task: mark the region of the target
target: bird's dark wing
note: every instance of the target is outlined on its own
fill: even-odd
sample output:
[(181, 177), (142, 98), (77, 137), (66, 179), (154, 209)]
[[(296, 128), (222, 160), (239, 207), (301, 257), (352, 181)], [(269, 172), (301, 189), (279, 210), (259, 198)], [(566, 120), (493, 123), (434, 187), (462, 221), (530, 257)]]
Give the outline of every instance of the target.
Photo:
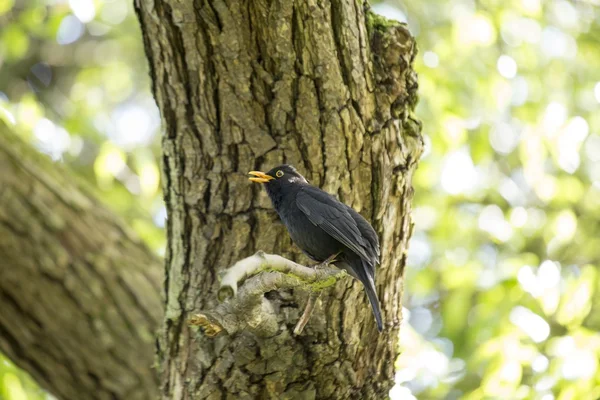
[(296, 197), (296, 203), (299, 208), (308, 218), (313, 224), (319, 227), (338, 241), (347, 247), (363, 259), (369, 262), (373, 262), (373, 255), (369, 250), (370, 246), (367, 246), (356, 221), (349, 212), (347, 207), (332, 196), (312, 186), (305, 186), (298, 193)]
[(358, 227), (361, 234), (365, 240), (365, 244), (367, 247), (367, 253), (379, 264), (380, 253), (380, 249), (379, 240), (377, 234), (373, 228), (366, 219), (352, 208), (348, 207), (349, 212), (357, 224)]

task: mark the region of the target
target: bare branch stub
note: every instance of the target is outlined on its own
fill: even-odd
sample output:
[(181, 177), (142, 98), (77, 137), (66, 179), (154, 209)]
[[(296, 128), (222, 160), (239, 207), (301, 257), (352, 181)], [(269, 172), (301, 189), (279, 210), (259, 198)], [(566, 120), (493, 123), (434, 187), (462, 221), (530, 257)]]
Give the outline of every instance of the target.
[(308, 322), (311, 316), (315, 306), (316, 302), (320, 296), (321, 292), (313, 292), (309, 295), (305, 309), (301, 317), (298, 321), (294, 329), (294, 335), (300, 335)]
[(232, 334), (246, 329), (259, 336), (270, 336), (275, 334), (279, 329), (276, 315), (270, 301), (265, 298), (264, 294), (270, 291), (282, 289), (303, 288), (312, 292), (309, 298), (305, 311), (295, 329), (295, 333), (299, 334), (308, 321), (320, 291), (333, 285), (347, 273), (343, 270), (328, 266), (316, 269), (299, 264), (278, 255), (269, 254), (259, 251), (253, 255), (239, 261), (222, 273), (218, 297), (221, 302), (218, 306), (211, 310), (204, 310), (195, 315), (188, 321), (191, 326), (198, 326), (209, 337), (213, 337), (223, 333)]

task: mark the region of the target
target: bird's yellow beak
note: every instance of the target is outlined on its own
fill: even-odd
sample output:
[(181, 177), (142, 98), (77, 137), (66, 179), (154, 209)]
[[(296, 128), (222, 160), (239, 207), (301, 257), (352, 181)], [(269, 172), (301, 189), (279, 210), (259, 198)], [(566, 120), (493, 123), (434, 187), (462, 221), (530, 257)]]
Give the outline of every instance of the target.
[(275, 178), (260, 171), (250, 171), (248, 174), (253, 176), (248, 179), (251, 181), (258, 183), (266, 183), (271, 180), (275, 179)]

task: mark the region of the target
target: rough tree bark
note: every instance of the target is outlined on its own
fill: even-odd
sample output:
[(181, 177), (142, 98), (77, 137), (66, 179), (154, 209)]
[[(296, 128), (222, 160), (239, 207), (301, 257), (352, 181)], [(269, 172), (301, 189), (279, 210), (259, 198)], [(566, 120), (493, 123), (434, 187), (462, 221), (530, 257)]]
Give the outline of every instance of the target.
[[(385, 398), (392, 384), (401, 312), (402, 279), (410, 230), (411, 178), (422, 150), (421, 126), (411, 114), (416, 100), (416, 76), (411, 65), (417, 49), (406, 27), (372, 15), (360, 0), (135, 0), (135, 5), (141, 24), (156, 99), (164, 123), (164, 193), (169, 216), (166, 262), (166, 315), (159, 343), (163, 399), (238, 399)], [(269, 168), (283, 162), (294, 164), (308, 179), (357, 209), (373, 223), (380, 235), (383, 258), (376, 280), (386, 322), (385, 333), (378, 336), (361, 284), (345, 278), (323, 296), (304, 333), (296, 338), (291, 332), (302, 308), (305, 295), (283, 291), (268, 294), (280, 318), (280, 330), (270, 338), (258, 337), (246, 332), (209, 339), (187, 325), (194, 311), (215, 307), (219, 271), (259, 249), (304, 262), (292, 245), (259, 185), (249, 184), (246, 171)]]
[(102, 206), (71, 175), (20, 141), (7, 126), (0, 122), (0, 349), (18, 365), (29, 372), (38, 383), (59, 398), (67, 400), (96, 399), (134, 399), (147, 400), (156, 396), (158, 387), (156, 375), (152, 368), (156, 328), (162, 316), (160, 289), (163, 273), (160, 261), (111, 213)]

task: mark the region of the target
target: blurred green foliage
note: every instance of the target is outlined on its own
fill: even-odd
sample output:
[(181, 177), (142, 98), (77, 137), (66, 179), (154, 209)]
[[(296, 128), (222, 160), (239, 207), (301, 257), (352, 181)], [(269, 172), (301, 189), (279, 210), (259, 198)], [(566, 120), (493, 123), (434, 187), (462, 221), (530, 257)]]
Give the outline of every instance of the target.
[(421, 100), (416, 113), (423, 121), (428, 150), (416, 173), (414, 207), (415, 233), (410, 245), (404, 302), (407, 312), (401, 334), (401, 355), (396, 363), (399, 369), (392, 397), (428, 399), (600, 399), (600, 375), (597, 364), (600, 351), (599, 275), (600, 147), (600, 2), (555, 0), (391, 1), (374, 6), (380, 12), (406, 19), (421, 48), (417, 63)]
[[(390, 395), (395, 399), (600, 399), (600, 346), (599, 277), (600, 143), (600, 4), (599, 0), (553, 0), (446, 0), (408, 1), (390, 0), (373, 5), (377, 13), (407, 22), (420, 47), (417, 63), (421, 100), (416, 113), (423, 120), (427, 149), (415, 177), (414, 230), (406, 275), (405, 310), (396, 384)], [(152, 248), (161, 253), (164, 246), (164, 211), (159, 184), (159, 114), (151, 97), (139, 29), (129, 0), (0, 0), (0, 118), (16, 124), (16, 130), (43, 152), (64, 163), (92, 185), (108, 206), (124, 217)], [(0, 400), (45, 398), (26, 375), (0, 357)]]
[[(0, 399), (5, 400), (51, 400), (55, 398), (39, 388), (37, 384), (23, 371), (19, 369), (9, 360), (0, 354)], [(2, 5), (0, 2), (0, 13)]]
[(160, 117), (150, 92), (150, 84), (138, 25), (131, 2), (119, 0), (107, 1), (79, 0), (0, 0), (0, 117), (15, 124), (15, 129), (38, 148), (56, 160), (67, 164), (86, 181), (90, 182), (105, 203), (129, 222), (153, 249), (161, 252), (164, 245), (164, 234), (161, 229), (165, 214), (160, 188), (159, 154), (160, 146), (158, 133)]

